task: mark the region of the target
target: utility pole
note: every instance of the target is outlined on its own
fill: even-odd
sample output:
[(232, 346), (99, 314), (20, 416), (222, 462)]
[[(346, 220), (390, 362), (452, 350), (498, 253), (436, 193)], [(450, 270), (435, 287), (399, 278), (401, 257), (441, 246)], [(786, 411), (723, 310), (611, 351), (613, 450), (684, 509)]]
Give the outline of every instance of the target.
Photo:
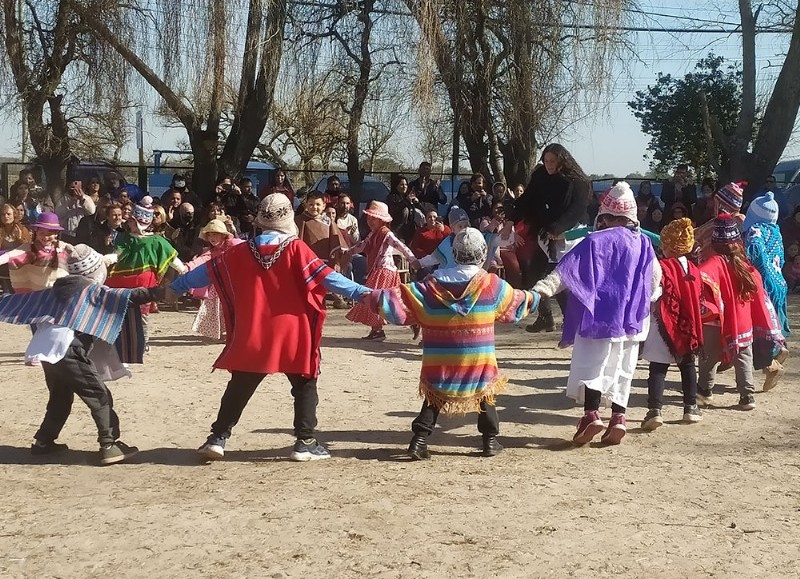
[(138, 168), (138, 186), (143, 191), (147, 191), (148, 187), (147, 178), (147, 170), (145, 165), (143, 136), (143, 117), (141, 108), (136, 111), (136, 143), (139, 155)]

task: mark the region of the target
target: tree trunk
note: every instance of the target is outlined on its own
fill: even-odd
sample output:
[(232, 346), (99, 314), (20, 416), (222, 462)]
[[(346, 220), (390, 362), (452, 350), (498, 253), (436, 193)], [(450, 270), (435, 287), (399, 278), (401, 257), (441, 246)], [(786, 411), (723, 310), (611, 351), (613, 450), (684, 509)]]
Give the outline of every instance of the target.
[[(38, 95), (26, 102), (26, 110), (29, 132), (29, 137), (36, 156), (35, 162), (41, 166), (45, 176), (45, 190), (51, 196), (56, 188), (63, 187), (66, 174), (66, 167), (71, 155), (71, 151), (68, 132), (68, 127), (61, 108), (63, 95), (44, 98)], [(44, 119), (44, 112), (46, 102), (50, 113), (50, 122), (46, 123)]]
[(217, 152), (218, 138), (216, 134), (210, 134), (205, 130), (197, 130), (189, 133), (189, 142), (193, 157), (192, 189), (200, 198), (203, 203), (208, 203), (214, 193), (215, 185), (218, 174)]

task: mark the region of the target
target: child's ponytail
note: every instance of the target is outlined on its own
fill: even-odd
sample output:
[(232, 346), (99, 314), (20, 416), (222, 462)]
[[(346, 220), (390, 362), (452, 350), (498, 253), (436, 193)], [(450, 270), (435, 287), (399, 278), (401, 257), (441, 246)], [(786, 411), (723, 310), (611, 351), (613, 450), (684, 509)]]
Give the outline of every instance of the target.
[(753, 300), (757, 294), (758, 289), (754, 278), (752, 274), (752, 267), (746, 258), (743, 247), (738, 243), (715, 243), (714, 248), (717, 253), (725, 258), (733, 266), (736, 288), (740, 298), (744, 302), (748, 302)]

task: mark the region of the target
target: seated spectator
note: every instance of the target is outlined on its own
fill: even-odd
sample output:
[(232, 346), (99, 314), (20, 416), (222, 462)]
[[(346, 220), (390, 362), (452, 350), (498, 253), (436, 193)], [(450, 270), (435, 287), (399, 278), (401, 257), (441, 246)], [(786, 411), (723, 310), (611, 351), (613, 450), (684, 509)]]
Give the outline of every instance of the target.
[[(0, 253), (9, 251), (18, 248), (20, 245), (31, 242), (31, 233), (26, 226), (22, 224), (18, 217), (18, 213), (12, 205), (8, 204), (4, 204), (0, 209), (0, 230), (2, 233), (2, 239), (0, 239)], [(3, 264), (0, 268), (0, 287), (5, 295), (13, 293), (13, 289), (11, 285), (9, 268), (8, 264)]]
[(124, 230), (126, 208), (129, 217), (132, 212), (130, 204), (125, 205), (115, 202), (110, 201), (110, 197), (105, 196), (109, 201), (104, 207), (104, 213), (105, 219), (92, 230), (89, 239), (89, 246), (102, 255), (106, 255), (114, 252), (117, 238)]
[(466, 192), (460, 187), (458, 196), (451, 207), (458, 207), (466, 211), (472, 227), (478, 228), (482, 219), (491, 215), (492, 197), (485, 190), (485, 178), (480, 174), (474, 174), (471, 178), (469, 184), (469, 190)]
[(641, 223), (641, 227), (646, 230), (655, 233), (659, 233), (666, 223), (665, 223), (663, 211), (659, 205), (655, 205), (649, 209), (645, 218)]
[(233, 220), (230, 215), (227, 215), (224, 209), (220, 204), (212, 202), (203, 209), (201, 218), (198, 222), (198, 226), (201, 228), (208, 224), (212, 220), (217, 219), (223, 222), (231, 235), (236, 237), (236, 229)]
[(416, 231), (409, 247), (416, 257), (420, 259), (433, 253), (442, 241), (451, 234), (450, 227), (444, 224), (443, 220), (439, 216), (437, 210), (431, 210), (426, 213), (426, 221), (425, 226)]
[(179, 215), (180, 217), (179, 226), (174, 228), (171, 240), (170, 240), (178, 252), (178, 256), (181, 261), (188, 262), (203, 249), (199, 239), (199, 229), (195, 216), (195, 209), (190, 203), (183, 203), (179, 208)]

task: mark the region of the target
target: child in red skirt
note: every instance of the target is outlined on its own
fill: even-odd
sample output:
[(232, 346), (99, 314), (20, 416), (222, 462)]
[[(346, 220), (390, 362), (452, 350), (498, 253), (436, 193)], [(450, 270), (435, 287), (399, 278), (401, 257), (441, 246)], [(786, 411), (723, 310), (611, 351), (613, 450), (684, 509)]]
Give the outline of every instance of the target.
[[(343, 251), (346, 257), (363, 252), (367, 257), (367, 274), (365, 285), (374, 289), (387, 289), (401, 286), (401, 281), (393, 257), (395, 251), (405, 257), (411, 264), (416, 265), (417, 259), (413, 253), (387, 226), (392, 221), (387, 204), (373, 200), (364, 212), (370, 231), (366, 239), (354, 246)], [(348, 320), (370, 326), (371, 332), (362, 339), (373, 341), (383, 341), (386, 337), (382, 327), (384, 323), (378, 315), (370, 310), (368, 306), (358, 303), (345, 315)], [(415, 338), (419, 335), (419, 327), (412, 328)]]

